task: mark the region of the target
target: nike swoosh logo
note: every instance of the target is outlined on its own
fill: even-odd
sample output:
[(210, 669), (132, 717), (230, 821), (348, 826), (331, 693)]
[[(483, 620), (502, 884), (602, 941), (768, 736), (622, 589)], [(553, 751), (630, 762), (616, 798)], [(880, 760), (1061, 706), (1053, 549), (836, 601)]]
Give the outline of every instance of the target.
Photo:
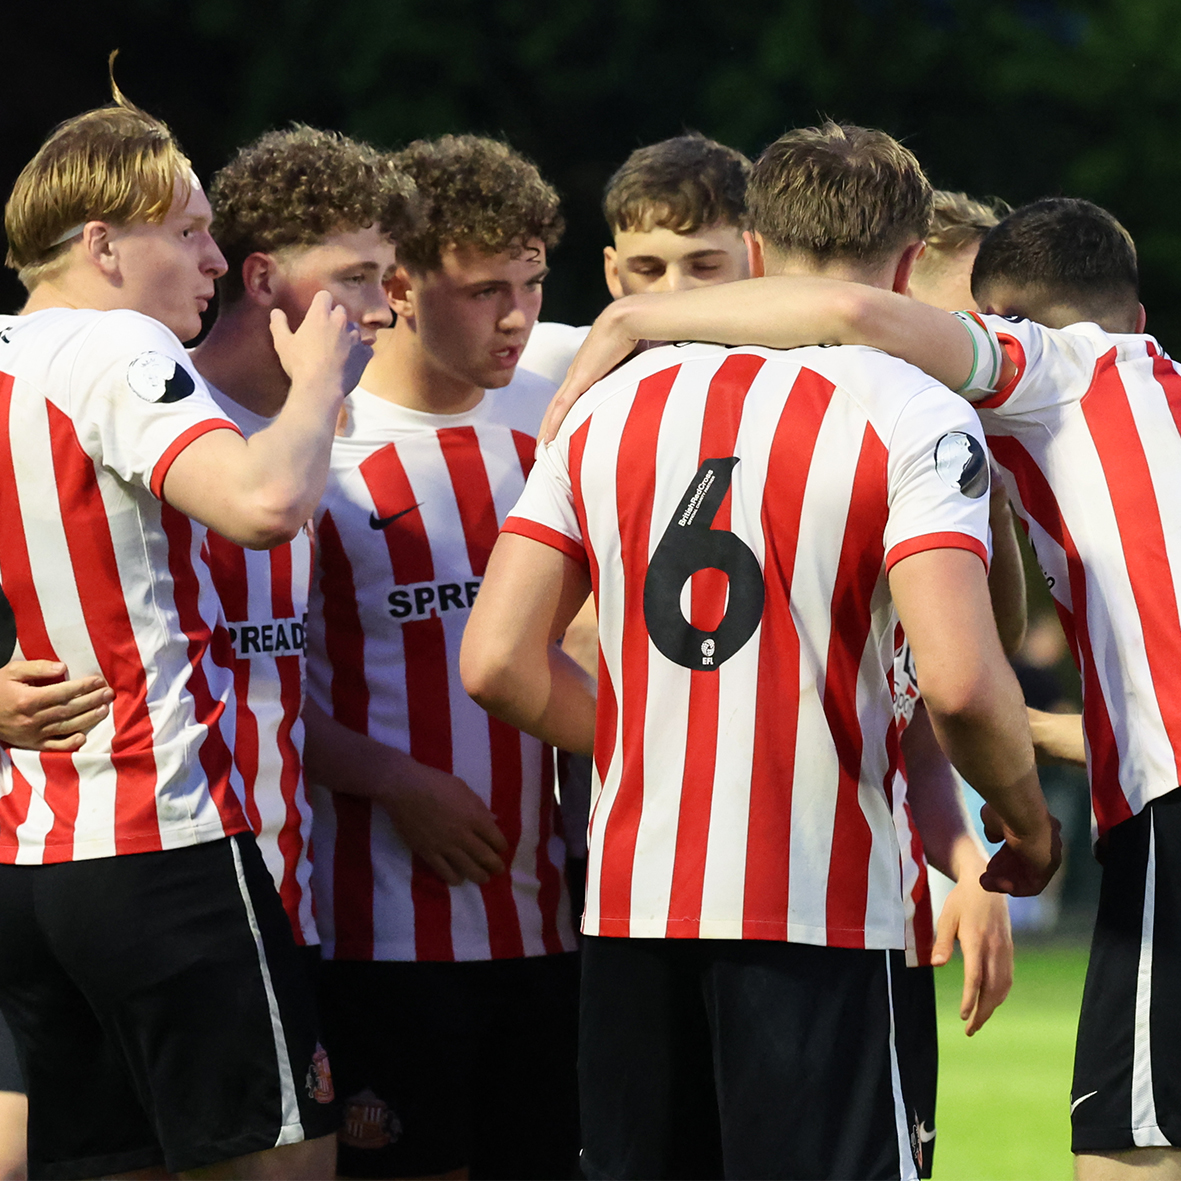
[(1097, 1094), (1097, 1090), (1095, 1090), (1073, 1101), (1070, 1106), (1070, 1113), (1073, 1114), (1075, 1110), (1081, 1103)]
[(420, 504), (416, 504), (411, 507), (387, 517), (378, 518), (375, 513), (371, 512), (369, 520), (369, 525), (371, 529), (378, 530), (383, 530), (396, 520), (410, 512), (420, 507)]
[(926, 1128), (925, 1121), (918, 1123), (917, 1132), (920, 1142), (925, 1143), (932, 1141), (935, 1137), (936, 1133), (934, 1129), (929, 1130)]

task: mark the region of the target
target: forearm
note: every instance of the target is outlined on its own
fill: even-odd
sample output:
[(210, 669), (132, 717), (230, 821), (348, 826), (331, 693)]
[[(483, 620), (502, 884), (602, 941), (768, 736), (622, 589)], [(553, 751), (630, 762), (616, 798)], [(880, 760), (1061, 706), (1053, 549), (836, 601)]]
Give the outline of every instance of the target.
[(471, 696), (490, 714), (560, 749), (582, 754), (593, 753), (596, 689), (594, 679), (556, 645), (549, 646), (547, 661), (505, 663), (494, 675), (485, 677)]
[(414, 762), (410, 755), (349, 728), (333, 718), (309, 697), (305, 702), (303, 716), (305, 732), (304, 767), (307, 779), (334, 792), (369, 799), (384, 798)]
[(1013, 517), (1007, 498), (1002, 495), (994, 498), (990, 514), (993, 543), (993, 551), (988, 578), (989, 592), (1001, 644), (1006, 656), (1013, 657), (1023, 642), (1027, 621), (1027, 601), (1024, 569), (1016, 535)]
[(950, 763), (936, 740), (925, 707), (919, 702), (910, 724), (903, 733), (902, 744), (907, 774), (907, 799), (929, 863), (954, 881), (980, 877), (987, 860), (983, 846), (976, 835), (961, 791)]
[(750, 344), (782, 349), (817, 344), (856, 344), (876, 347), (908, 361), (954, 389), (963, 384), (972, 370), (973, 348), (966, 331), (950, 314), (897, 294), (854, 283), (808, 276), (771, 276), (680, 292), (627, 297), (612, 304), (602, 315), (615, 321), (632, 340), (699, 340), (731, 345)]
[(1081, 714), (1055, 714), (1028, 708), (1027, 713), (1036, 754), (1039, 761), (1063, 763), (1086, 767), (1086, 752)]

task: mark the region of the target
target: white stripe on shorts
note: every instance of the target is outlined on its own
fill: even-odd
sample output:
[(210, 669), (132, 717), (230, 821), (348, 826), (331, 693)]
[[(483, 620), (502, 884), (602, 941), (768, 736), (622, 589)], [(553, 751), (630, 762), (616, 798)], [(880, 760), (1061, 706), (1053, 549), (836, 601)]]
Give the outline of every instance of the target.
[(1131, 1107), (1131, 1125), (1134, 1143), (1136, 1147), (1172, 1146), (1158, 1127), (1153, 1088), (1151, 1049), (1151, 1013), (1156, 861), (1154, 815), (1149, 808), (1149, 843), (1142, 920), (1142, 931), (1136, 990)]
[(886, 958), (886, 966), (889, 1012), (889, 1046), (891, 1078), (901, 1181), (917, 1181), (918, 1174), (911, 1148), (908, 1113), (902, 1091), (896, 1048), (896, 1037), (890, 951), (882, 952)]
[(278, 1004), (271, 978), (260, 931), (245, 877), (236, 837), (232, 837), (230, 841), (240, 894), (243, 900), (250, 928), (254, 938), (268, 1005), (278, 1065), (282, 1110), (282, 1123), (275, 1146), (303, 1142), (305, 1135), (300, 1116), (297, 1095)]

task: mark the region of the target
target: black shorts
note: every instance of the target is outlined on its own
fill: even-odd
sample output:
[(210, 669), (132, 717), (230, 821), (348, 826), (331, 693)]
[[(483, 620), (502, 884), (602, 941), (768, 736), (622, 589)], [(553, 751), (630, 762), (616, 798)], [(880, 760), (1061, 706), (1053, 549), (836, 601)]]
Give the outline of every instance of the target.
[(326, 1058), (319, 1044), (313, 992), (277, 893), (252, 836), (248, 834), (185, 848), (51, 865), (0, 865), (0, 1004), (20, 1048), (29, 1098), (29, 1170), (32, 1177), (88, 1177), (160, 1165), (173, 1173), (333, 1132), (336, 1122)]
[(584, 939), (579, 1072), (583, 1135), (583, 1170), (589, 1178), (915, 1178), (907, 1111), (894, 1046), (890, 982), (906, 971), (903, 953), (834, 948), (751, 940), (636, 939), (591, 937)]
[(15, 1043), (7, 1024), (0, 1013), (0, 1092), (24, 1093), (23, 1071), (19, 1062)]
[(1072, 1150), (1076, 1153), (1115, 1151), (1139, 1147), (1181, 1147), (1181, 792), (1180, 788), (1152, 802), (1136, 816), (1114, 827), (1107, 835), (1100, 900), (1082, 1002), (1071, 1096)]
[(892, 978), (895, 1024), (895, 1041), (912, 1150), (920, 1178), (931, 1178), (935, 1145), (938, 1060), (937, 1018), (933, 967), (910, 967), (894, 972)]
[(577, 952), (519, 959), (452, 963), (324, 961), (321, 971), (321, 1005), (337, 1088), (344, 1107), (338, 1154), (339, 1173), (346, 1177), (408, 1177), (441, 1174), (467, 1165), (471, 1178), (566, 1178), (578, 1176), (578, 1112), (576, 1074), (578, 994)]

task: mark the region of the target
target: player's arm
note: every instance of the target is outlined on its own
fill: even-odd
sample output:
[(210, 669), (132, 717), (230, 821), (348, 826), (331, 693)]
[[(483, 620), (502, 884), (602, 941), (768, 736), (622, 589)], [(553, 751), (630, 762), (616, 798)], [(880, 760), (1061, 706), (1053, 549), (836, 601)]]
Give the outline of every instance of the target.
[(1015, 522), (1006, 491), (997, 467), (993, 463), (991, 473), (989, 516), (992, 538), (992, 556), (988, 573), (989, 592), (1000, 641), (1006, 656), (1013, 657), (1021, 647), (1027, 626), (1027, 598), (1024, 568), (1016, 534)]
[(305, 704), (305, 772), (309, 780), (336, 792), (371, 800), (385, 810), (405, 844), (451, 887), (468, 880), (481, 884), (506, 869), (501, 856), (509, 846), (490, 810), (462, 779), (418, 762), (408, 754), (352, 730), (335, 720), (309, 698)]
[(979, 1030), (1008, 994), (1012, 984), (1013, 950), (1008, 908), (1004, 896), (984, 890), (979, 881), (987, 865), (987, 855), (973, 829), (949, 762), (938, 744), (921, 700), (901, 739), (907, 772), (907, 797), (929, 863), (956, 883), (941, 911), (931, 961), (938, 966), (950, 961), (956, 939), (960, 942), (964, 963), (964, 981), (960, 1012), (969, 1037)]
[(358, 380), (371, 351), (361, 344), (342, 307), (332, 308), (330, 295), (323, 291), (314, 298), (300, 327), (292, 334), (282, 311), (272, 312), (271, 329), (276, 351), (292, 382), (287, 400), (273, 424), (246, 440), (231, 430), (211, 430), (188, 444), (172, 462), (163, 481), (163, 497), (169, 504), (238, 544), (262, 550), (289, 541), (312, 515), (324, 491), (333, 436), (343, 398)]
[(1082, 718), (1080, 714), (1059, 714), (1046, 712), (1026, 707), (1036, 755), (1039, 762), (1062, 763), (1086, 767), (1086, 754)]
[[(576, 398), (625, 359), (641, 340), (696, 340), (731, 345), (756, 345), (780, 349), (819, 344), (857, 344), (875, 347), (910, 362), (955, 391), (979, 378), (984, 332), (977, 336), (953, 315), (904, 296), (855, 283), (809, 276), (769, 276), (683, 291), (630, 296), (613, 302), (598, 316), (545, 417), (541, 437), (551, 439)], [(1012, 364), (1002, 352), (991, 384), (1001, 385), (1013, 374)]]
[(589, 754), (594, 746), (595, 682), (558, 644), (562, 636), (586, 600), (591, 584), (585, 567), (569, 555), (542, 542), (514, 533), (501, 533), (491, 556), (484, 580), (465, 631), (459, 664), (465, 689), (487, 712), (561, 749)]
[(1005, 839), (1005, 847), (994, 856), (981, 880), (984, 887), (1017, 895), (1037, 894), (1045, 887), (1061, 861), (1061, 843), (1039, 787), (1028, 721), (1020, 688), (1001, 648), (993, 617), (983, 563), (975, 553), (964, 549), (927, 549), (909, 555), (894, 563), (888, 576), (894, 603), (912, 649), (918, 683), (939, 743), (957, 769), (988, 802), (986, 825), (991, 839)]
[(75, 751), (82, 746), (89, 731), (107, 717), (114, 694), (100, 675), (67, 680), (68, 670), (64, 663), (42, 660), (26, 661), (14, 660), (0, 668), (0, 740), (10, 746), (41, 751)]

